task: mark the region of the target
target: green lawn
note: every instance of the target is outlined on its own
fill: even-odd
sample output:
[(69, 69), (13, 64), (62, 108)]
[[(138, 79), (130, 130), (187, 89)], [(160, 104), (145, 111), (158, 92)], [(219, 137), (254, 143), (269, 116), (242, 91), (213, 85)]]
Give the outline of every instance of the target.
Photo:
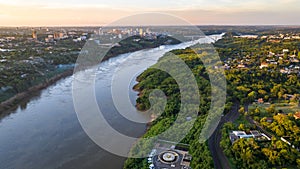
[[(299, 112), (300, 110), (300, 108), (297, 103), (284, 103), (278, 102), (280, 103), (274, 103), (276, 111), (277, 110), (281, 110), (285, 113), (292, 113)], [(260, 108), (262, 109), (260, 110), (265, 109), (271, 106), (271, 104), (253, 104), (249, 105), (249, 110), (252, 110), (256, 108), (256, 107)], [(264, 110), (262, 113), (263, 114)]]

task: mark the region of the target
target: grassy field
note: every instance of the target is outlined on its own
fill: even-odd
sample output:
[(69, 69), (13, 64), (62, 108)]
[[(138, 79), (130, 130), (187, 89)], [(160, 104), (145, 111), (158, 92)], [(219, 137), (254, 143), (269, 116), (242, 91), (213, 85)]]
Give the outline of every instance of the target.
[[(279, 111), (280, 110), (284, 112), (285, 113), (292, 113), (299, 112), (300, 110), (300, 108), (297, 103), (276, 103), (272, 104), (275, 105), (275, 109)], [(256, 108), (256, 107), (264, 109), (268, 108), (272, 105), (270, 104), (253, 104), (249, 105), (249, 110), (252, 110)]]

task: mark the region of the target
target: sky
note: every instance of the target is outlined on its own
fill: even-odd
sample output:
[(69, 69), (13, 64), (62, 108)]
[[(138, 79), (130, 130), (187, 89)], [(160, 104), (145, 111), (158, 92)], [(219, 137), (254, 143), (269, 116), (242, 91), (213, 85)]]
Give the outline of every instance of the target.
[[(122, 18), (146, 12), (159, 12), (168, 14), (185, 19), (188, 23), (200, 25), (300, 25), (300, 0), (53, 0), (49, 1), (43, 0), (0, 0), (0, 26), (100, 26), (109, 24)], [(156, 21), (151, 22), (147, 20), (140, 23), (147, 25), (155, 24)], [(177, 23), (174, 21), (167, 21), (163, 24), (171, 25)]]

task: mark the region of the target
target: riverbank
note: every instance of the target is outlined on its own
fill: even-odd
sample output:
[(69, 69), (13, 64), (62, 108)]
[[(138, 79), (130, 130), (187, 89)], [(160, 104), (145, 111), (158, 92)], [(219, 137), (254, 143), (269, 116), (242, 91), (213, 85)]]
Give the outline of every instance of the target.
[[(97, 145), (86, 135), (78, 121), (76, 110), (75, 112), (72, 96), (72, 89), (73, 77), (68, 77), (61, 80), (43, 90), (31, 94), (32, 96), (23, 100), (19, 103), (17, 108), (7, 111), (5, 117), (1, 118), (0, 137), (2, 141), (0, 149), (6, 150), (0, 156), (0, 160), (5, 162), (0, 164), (0, 168), (18, 168), (20, 164), (25, 168), (43, 168), (44, 165), (50, 168), (62, 168), (66, 169), (77, 168), (96, 168), (100, 166), (104, 166), (108, 168), (122, 168), (125, 158), (121, 158), (102, 149)], [(119, 84), (127, 84), (125, 79), (129, 79), (135, 74), (154, 64), (156, 59), (162, 55), (156, 55), (151, 52), (166, 53), (156, 49), (143, 50), (115, 57), (108, 61), (101, 63), (96, 66), (102, 68), (95, 71), (97, 75), (95, 79), (96, 86), (95, 91), (97, 100), (101, 105), (101, 109), (105, 110), (103, 114), (118, 131), (135, 138), (142, 136), (146, 130), (146, 125), (133, 123), (122, 116), (120, 116), (118, 110), (115, 109), (111, 93), (111, 79), (122, 63), (126, 58), (126, 64), (122, 65), (129, 68), (128, 72), (122, 76), (124, 79), (120, 79)], [(148, 116), (144, 115), (137, 111), (131, 111), (129, 116), (136, 117), (140, 121), (144, 121), (148, 120)], [(136, 92), (129, 90), (129, 95), (131, 102), (136, 99)], [(122, 148), (130, 149), (131, 142), (128, 146), (118, 145), (113, 145)], [(135, 64), (140, 65), (140, 69), (135, 69)], [(80, 72), (83, 74), (90, 72), (90, 70)], [(104, 134), (100, 137), (107, 138)], [(77, 80), (83, 80), (86, 78), (80, 78)], [(26, 153), (26, 159), (22, 154)], [(130, 83), (130, 87), (135, 83)]]
[(19, 93), (5, 101), (0, 103), (0, 115), (1, 115), (7, 111), (16, 107), (17, 107), (18, 104), (25, 99), (31, 97), (32, 95), (32, 93), (37, 92), (48, 87), (52, 85), (63, 78), (67, 77), (73, 74), (73, 69), (69, 69), (64, 72), (54, 76), (54, 77), (48, 79), (44, 82), (40, 84), (34, 86), (30, 88), (23, 92)]
[[(142, 111), (149, 110), (151, 106), (149, 99), (149, 95), (153, 89), (160, 89), (166, 96), (168, 98), (166, 107), (158, 118), (151, 117), (155, 119), (152, 123), (148, 123), (146, 132), (141, 138), (147, 138), (159, 136), (162, 132), (167, 130), (171, 127), (175, 120), (186, 120), (185, 118), (179, 119), (178, 114), (180, 110), (181, 98), (178, 93), (180, 90), (178, 84), (171, 76), (160, 70), (149, 68), (137, 77), (138, 84), (132, 88), (139, 93), (136, 103), (137, 109)], [(214, 168), (213, 159), (209, 150), (207, 143), (200, 143), (199, 140), (201, 131), (207, 117), (207, 112), (209, 112), (209, 108), (210, 100), (206, 99), (201, 102), (197, 119), (195, 120), (194, 125), (180, 142), (181, 143), (190, 145), (189, 152), (193, 158), (190, 164), (191, 168)], [(203, 63), (199, 62), (199, 56), (189, 52), (189, 48), (184, 49), (176, 50), (178, 55), (186, 64), (190, 69), (195, 71), (193, 72), (200, 90), (203, 91), (210, 91), (209, 79), (205, 78), (207, 73), (197, 67), (204, 66)], [(147, 158), (142, 158), (136, 159), (132, 158), (128, 158), (125, 162), (123, 169), (133, 169), (148, 168), (150, 164), (147, 162)], [(168, 64), (169, 62), (163, 59), (167, 55), (165, 55), (155, 64)], [(202, 92), (201, 95), (204, 98), (209, 98), (211, 93), (209, 92)], [(149, 145), (133, 145), (131, 150), (142, 147), (145, 147)], [(185, 76), (184, 72), (180, 72), (179, 76)], [(180, 133), (180, 132), (174, 134), (174, 139)], [(200, 105), (196, 104), (191, 106), (198, 106)]]
[[(181, 42), (171, 37), (165, 37), (163, 38), (159, 37), (155, 40), (151, 41), (146, 39), (140, 38), (140, 42), (135, 42), (134, 39), (138, 37), (137, 36), (133, 36), (126, 39), (120, 42), (120, 46), (116, 46), (109, 50), (105, 57), (104, 57), (102, 61), (105, 61), (110, 59), (111, 58), (116, 57), (122, 54), (133, 52), (141, 50), (159, 47), (160, 45), (173, 44), (178, 44)], [(31, 94), (39, 91), (46, 88), (54, 83), (59, 80), (68, 76), (72, 75), (74, 70), (72, 69), (73, 70), (68, 70), (53, 77), (48, 79), (45, 81), (41, 83), (28, 88), (26, 90), (16, 94), (15, 95), (0, 103), (0, 116), (4, 112), (16, 107), (21, 102), (25, 99), (30, 97)], [(80, 68), (78, 66), (77, 70), (85, 69), (91, 66), (95, 66), (94, 62), (93, 65), (81, 65), (84, 67)]]

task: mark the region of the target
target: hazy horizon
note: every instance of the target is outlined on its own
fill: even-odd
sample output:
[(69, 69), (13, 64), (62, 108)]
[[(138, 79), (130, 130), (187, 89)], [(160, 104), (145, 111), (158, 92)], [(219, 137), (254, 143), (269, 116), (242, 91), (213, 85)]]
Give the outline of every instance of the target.
[[(15, 27), (26, 26), (30, 27), (53, 26), (103, 26), (124, 17), (146, 12), (158, 12), (170, 14), (184, 19), (194, 25), (283, 25), (300, 25), (300, 21), (298, 18), (300, 6), (300, 1), (294, 0), (247, 0), (243, 1), (231, 0), (215, 0), (211, 1), (207, 0), (180, 0), (172, 1), (162, 0), (144, 1), (132, 0), (128, 1), (114, 0), (109, 1), (99, 0), (87, 0), (83, 1), (75, 0), (66, 0), (64, 1), (54, 0), (50, 2), (38, 0), (30, 0), (26, 1), (20, 0), (0, 0), (0, 11), (1, 27)], [(169, 25), (173, 25), (177, 23), (165, 23)], [(147, 20), (144, 24), (149, 24)]]
[[(283, 25), (277, 24), (278, 25), (272, 24), (264, 24), (266, 25), (260, 24), (245, 24), (241, 25), (237, 24), (236, 25), (232, 24), (210, 24), (204, 25), (206, 24), (200, 25), (196, 24), (194, 25), (177, 25), (180, 26), (210, 26), (221, 27), (225, 26), (232, 27), (244, 27), (251, 26), (256, 27), (254, 26), (261, 27), (300, 27), (300, 24), (294, 25), (290, 24), (281, 24)], [(88, 27), (106, 27), (106, 25), (51, 25), (49, 26), (45, 25), (29, 26), (31, 25), (13, 26), (1, 26), (0, 24), (0, 28), (54, 28), (61, 27), (70, 28), (77, 27), (81, 28)], [(114, 26), (107, 26), (110, 27), (134, 27), (138, 26), (145, 27), (172, 27), (172, 26), (176, 27), (176, 25), (118, 25)]]

